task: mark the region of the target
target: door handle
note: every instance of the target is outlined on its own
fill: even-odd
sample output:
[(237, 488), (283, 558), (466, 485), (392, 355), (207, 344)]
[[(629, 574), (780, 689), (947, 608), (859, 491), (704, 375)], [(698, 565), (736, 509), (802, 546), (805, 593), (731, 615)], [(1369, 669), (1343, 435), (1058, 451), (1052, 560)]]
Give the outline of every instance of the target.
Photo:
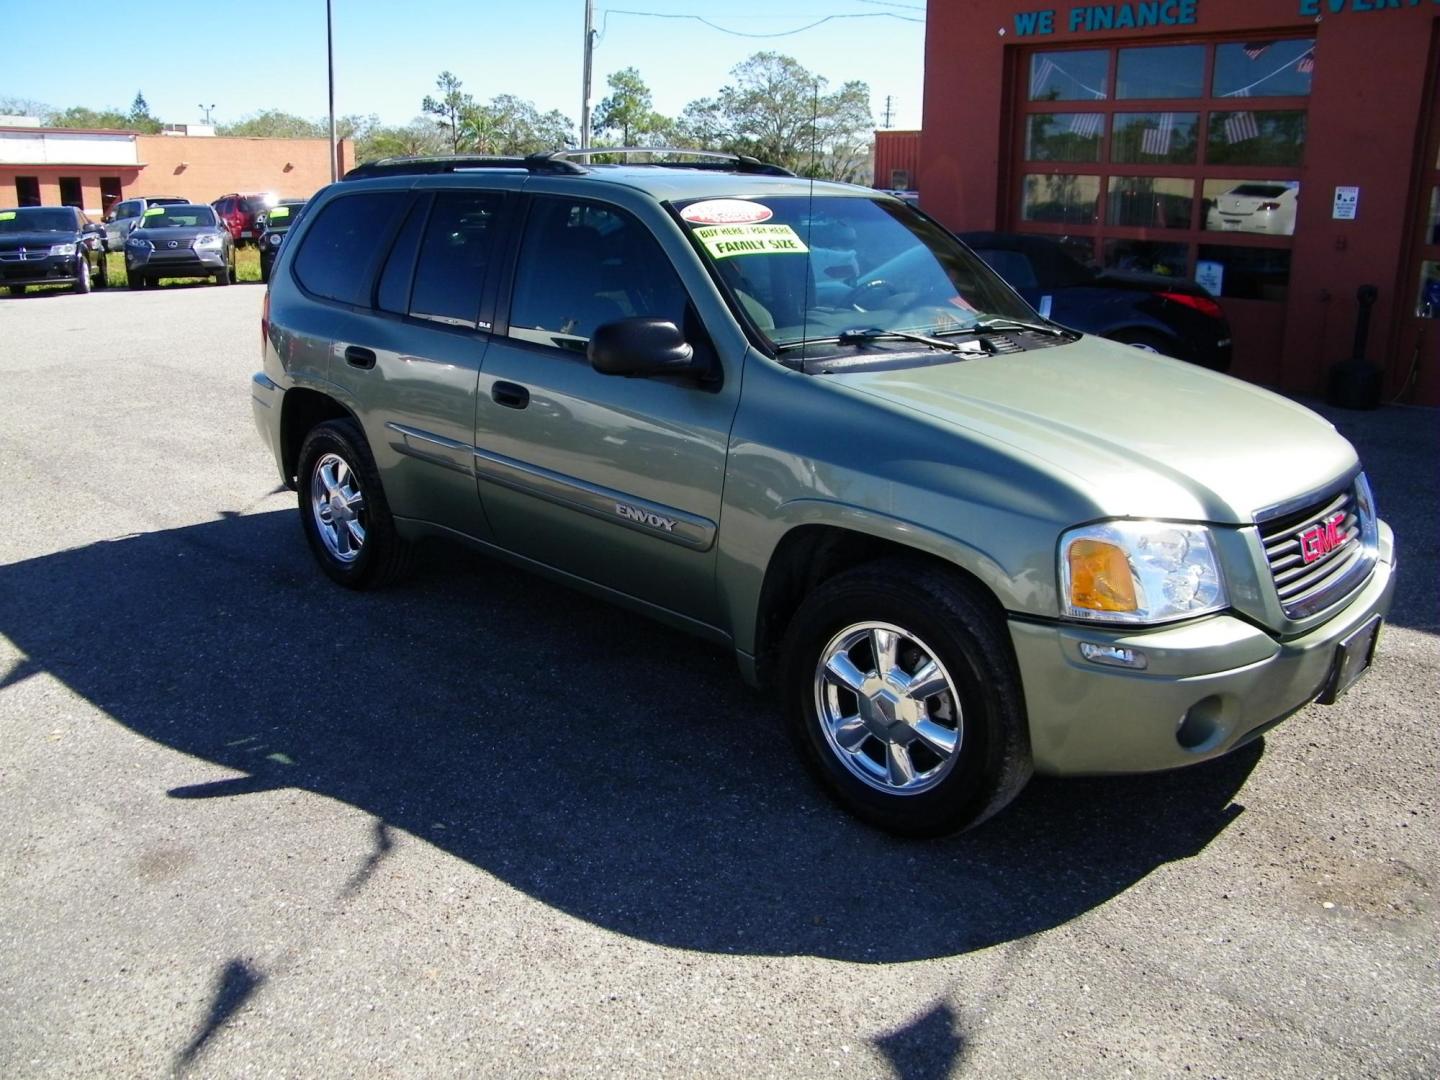
[(352, 345), (346, 347), (344, 351), (344, 357), (347, 363), (357, 368), (370, 369), (374, 367), (377, 359), (375, 352), (367, 348)]
[(515, 409), (524, 409), (529, 403), (529, 392), (524, 386), (501, 380), (494, 383), (491, 390), (492, 399), (498, 404)]

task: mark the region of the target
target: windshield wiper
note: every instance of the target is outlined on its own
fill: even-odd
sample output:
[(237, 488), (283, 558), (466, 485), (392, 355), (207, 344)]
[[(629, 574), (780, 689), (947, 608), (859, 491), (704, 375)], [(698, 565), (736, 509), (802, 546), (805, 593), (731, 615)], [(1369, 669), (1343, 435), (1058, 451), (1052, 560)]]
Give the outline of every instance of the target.
[(958, 343), (904, 330), (888, 330), (878, 327), (857, 327), (844, 330), (835, 339), (839, 345), (852, 345), (864, 341), (891, 340), (900, 340), (911, 341), (944, 351), (953, 352), (970, 351)]
[(1005, 317), (980, 318), (957, 332), (974, 333), (1016, 331), (1031, 331), (1058, 337), (1071, 337), (1075, 332), (1055, 325)]

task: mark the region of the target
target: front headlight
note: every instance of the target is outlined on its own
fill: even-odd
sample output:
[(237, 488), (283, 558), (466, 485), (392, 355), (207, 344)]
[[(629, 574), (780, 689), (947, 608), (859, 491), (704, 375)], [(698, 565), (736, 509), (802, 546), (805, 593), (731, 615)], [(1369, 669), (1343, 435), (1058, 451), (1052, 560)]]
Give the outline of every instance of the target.
[(50, 249), (51, 256), (72, 256), (76, 254), (77, 246), (74, 242), (54, 245)]
[(1059, 552), (1062, 611), (1069, 618), (1135, 624), (1164, 622), (1220, 610), (1228, 606), (1228, 596), (1207, 527), (1158, 521), (1113, 521), (1073, 528), (1062, 535)]
[(142, 238), (131, 236), (126, 241), (126, 247), (135, 250), (152, 250), (153, 246), (151, 242)]
[(196, 238), (193, 245), (195, 249), (208, 248), (219, 248), (223, 246), (222, 238), (216, 234), (203, 234)]

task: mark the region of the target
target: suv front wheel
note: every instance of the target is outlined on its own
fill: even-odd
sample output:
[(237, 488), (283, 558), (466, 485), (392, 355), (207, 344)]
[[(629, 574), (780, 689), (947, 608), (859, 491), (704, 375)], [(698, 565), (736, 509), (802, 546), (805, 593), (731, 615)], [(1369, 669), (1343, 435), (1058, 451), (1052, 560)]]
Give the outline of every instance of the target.
[(1031, 775), (1029, 740), (1019, 676), (1002, 620), (968, 583), (939, 568), (897, 559), (860, 567), (824, 582), (801, 604), (786, 633), (781, 668), (788, 725), (801, 754), (831, 796), (855, 815), (893, 833), (918, 836), (939, 836), (976, 825), (1013, 800)]
[(411, 545), (397, 534), (371, 453), (358, 425), (350, 419), (323, 422), (308, 433), (301, 447), (298, 471), (298, 499), (302, 526), (311, 550), (327, 575), (340, 584), (356, 589), (379, 588), (405, 574), (411, 562)]

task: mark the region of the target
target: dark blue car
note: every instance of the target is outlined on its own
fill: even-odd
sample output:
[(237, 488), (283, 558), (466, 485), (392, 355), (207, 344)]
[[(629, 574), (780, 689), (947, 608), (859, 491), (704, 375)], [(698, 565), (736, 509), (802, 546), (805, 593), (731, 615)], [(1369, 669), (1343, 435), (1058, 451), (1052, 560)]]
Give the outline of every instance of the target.
[(1228, 371), (1232, 356), (1231, 330), (1220, 306), (1195, 280), (1127, 271), (1098, 269), (1081, 262), (1056, 239), (1040, 235), (969, 232), (957, 235), (1043, 316), (1073, 329), (1164, 354), (1217, 371)]

